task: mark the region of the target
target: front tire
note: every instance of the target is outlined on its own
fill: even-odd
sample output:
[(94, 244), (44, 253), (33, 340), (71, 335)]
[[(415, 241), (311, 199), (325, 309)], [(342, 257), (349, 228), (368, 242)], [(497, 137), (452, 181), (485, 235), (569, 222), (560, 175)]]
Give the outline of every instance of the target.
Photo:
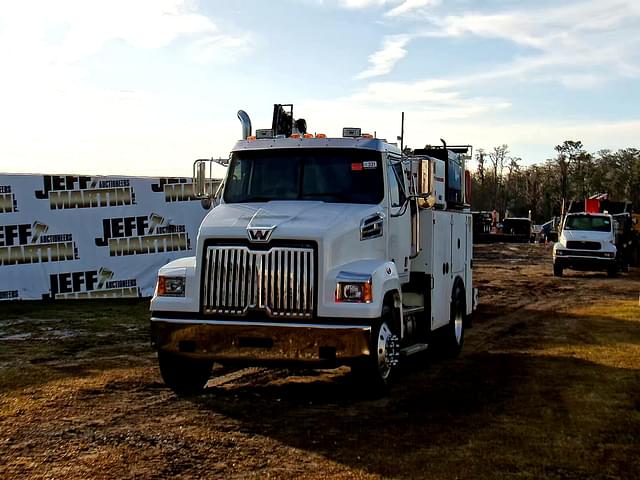
[(381, 318), (372, 325), (369, 349), (369, 356), (361, 362), (352, 366), (352, 371), (363, 383), (367, 390), (373, 394), (378, 395), (387, 393), (393, 378), (395, 369), (398, 363), (399, 355), (399, 343), (398, 338), (393, 330), (393, 316), (391, 310), (388, 306), (384, 306)]
[(554, 262), (553, 268), (553, 272), (554, 276), (558, 277), (562, 277), (563, 275), (563, 267), (555, 263)]
[(158, 357), (160, 372), (163, 379), (166, 385), (179, 395), (191, 395), (201, 393), (206, 385), (211, 374), (213, 363), (212, 361), (195, 359), (181, 356), (171, 353), (162, 351), (158, 351)]

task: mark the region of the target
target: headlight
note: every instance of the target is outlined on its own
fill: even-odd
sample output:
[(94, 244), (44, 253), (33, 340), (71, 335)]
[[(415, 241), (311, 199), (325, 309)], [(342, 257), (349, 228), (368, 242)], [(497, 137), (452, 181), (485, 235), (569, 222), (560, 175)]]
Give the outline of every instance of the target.
[(557, 249), (555, 252), (556, 256), (563, 256), (564, 254), (564, 250)]
[(160, 296), (185, 297), (185, 277), (171, 277), (159, 276), (157, 284), (157, 295)]
[(343, 302), (350, 303), (371, 303), (373, 299), (372, 294), (371, 276), (363, 274), (355, 274), (347, 272), (340, 272), (337, 278), (337, 283), (335, 295), (335, 301), (339, 303)]
[(606, 252), (605, 251), (604, 256), (610, 258), (614, 258), (615, 254), (612, 252)]

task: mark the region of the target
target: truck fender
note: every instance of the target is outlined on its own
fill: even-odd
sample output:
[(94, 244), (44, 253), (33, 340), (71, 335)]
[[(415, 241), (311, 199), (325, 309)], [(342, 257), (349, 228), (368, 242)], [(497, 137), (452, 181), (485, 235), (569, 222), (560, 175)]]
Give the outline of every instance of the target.
[[(401, 285), (395, 263), (389, 261), (371, 260), (359, 260), (338, 266), (327, 272), (325, 279), (325, 287), (324, 300), (327, 316), (349, 316), (363, 318), (377, 318), (381, 316), (385, 298), (389, 292), (401, 292)], [(372, 284), (372, 293), (373, 301), (368, 304), (335, 304), (335, 292), (338, 276), (341, 272), (358, 274), (370, 276)], [(344, 308), (349, 310), (348, 314), (343, 311)]]
[(196, 275), (196, 256), (180, 258), (170, 262), (159, 269), (158, 274), (169, 277), (185, 277), (186, 280), (185, 297), (158, 297), (154, 290), (154, 295), (151, 300), (150, 311), (198, 311), (200, 283)]

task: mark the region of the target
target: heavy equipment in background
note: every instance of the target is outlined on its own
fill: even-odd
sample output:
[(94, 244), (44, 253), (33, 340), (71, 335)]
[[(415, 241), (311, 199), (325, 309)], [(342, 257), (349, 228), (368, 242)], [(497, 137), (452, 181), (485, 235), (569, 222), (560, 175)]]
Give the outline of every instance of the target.
[(466, 199), (465, 162), (471, 146), (427, 146), (408, 158), (397, 145), (364, 133), (358, 128), (344, 128), (341, 139), (307, 132), (306, 121), (293, 118), (293, 105), (275, 105), (271, 129), (253, 131), (247, 113), (239, 111), (244, 133), (230, 153), (227, 175), (217, 194), (207, 189), (206, 160), (193, 164), (196, 187), (202, 197), (217, 196), (218, 206), (211, 210), (200, 225), (195, 257), (179, 259), (160, 269), (151, 308), (151, 336), (165, 383), (177, 392), (197, 392), (207, 384), (214, 361), (226, 365), (348, 366), (374, 390), (385, 390), (401, 360), (437, 345), (449, 355), (457, 355), (462, 349), (465, 331), (478, 297), (472, 281), (472, 216)]
[(475, 243), (496, 243), (500, 242), (513, 243), (526, 243), (534, 240), (532, 220), (527, 217), (513, 217), (507, 216), (501, 222), (498, 212), (494, 211), (478, 211), (472, 212), (474, 232), (473, 234)]

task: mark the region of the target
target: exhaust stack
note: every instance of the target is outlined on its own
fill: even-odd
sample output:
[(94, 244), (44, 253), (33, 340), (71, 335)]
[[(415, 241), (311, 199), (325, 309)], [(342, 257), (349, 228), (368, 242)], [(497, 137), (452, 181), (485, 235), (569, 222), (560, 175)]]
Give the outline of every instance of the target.
[(248, 114), (243, 110), (239, 110), (237, 115), (242, 125), (242, 139), (245, 140), (252, 135), (252, 127), (250, 118)]

